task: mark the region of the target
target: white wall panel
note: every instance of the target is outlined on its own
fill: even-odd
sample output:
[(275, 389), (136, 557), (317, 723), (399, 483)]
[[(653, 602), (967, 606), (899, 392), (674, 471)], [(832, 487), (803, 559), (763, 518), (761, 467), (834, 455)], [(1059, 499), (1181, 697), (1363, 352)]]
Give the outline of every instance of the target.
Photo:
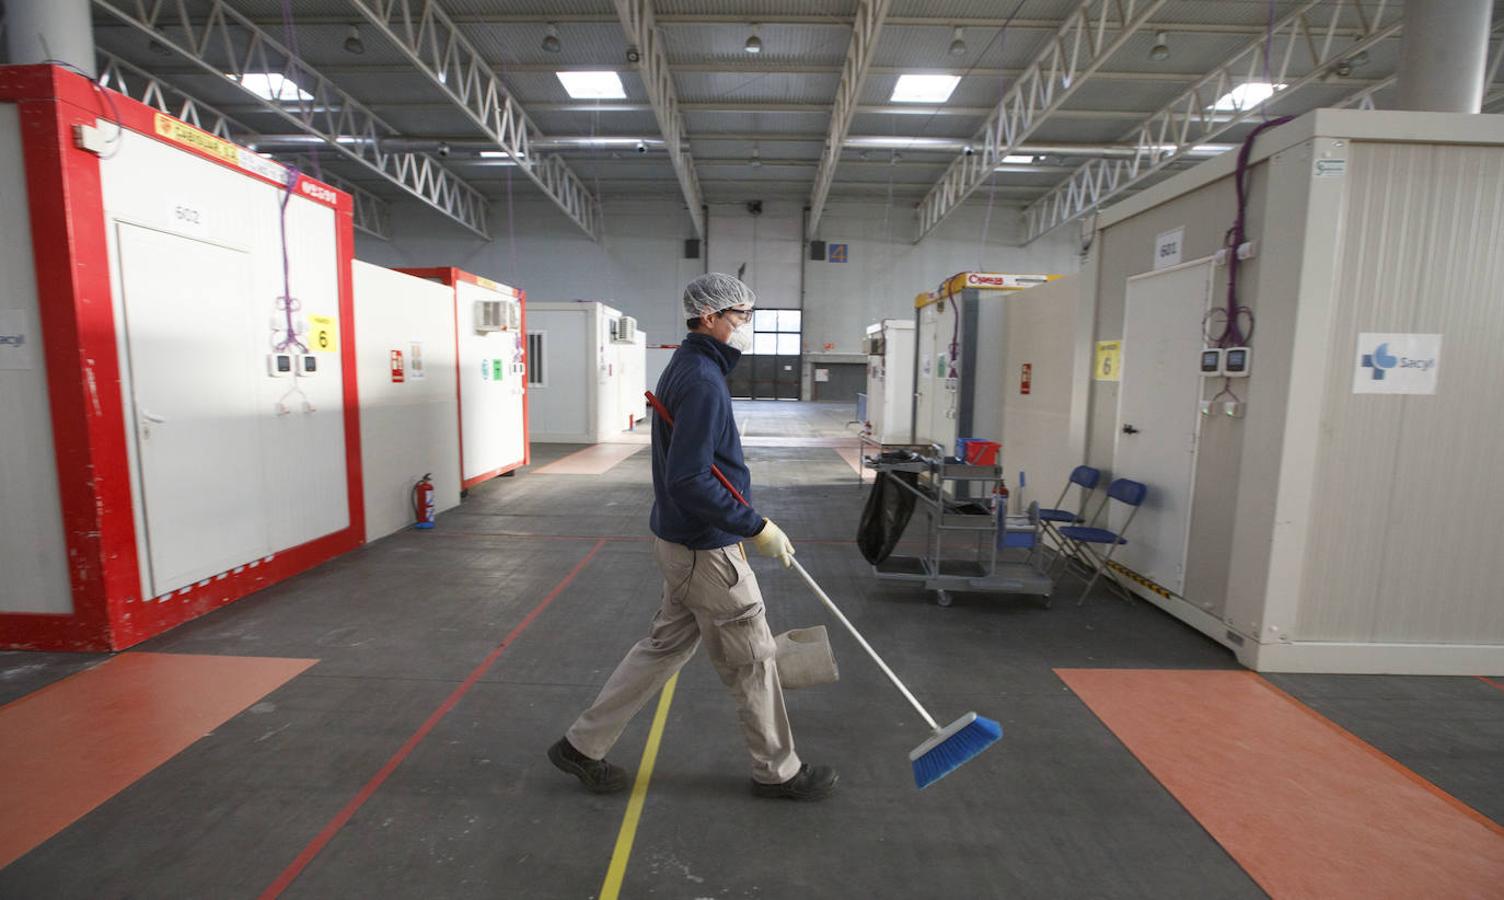
[(73, 609), (58, 488), (58, 479), (38, 308), (28, 201), (20, 137), (18, 108), (12, 104), (0, 104), (0, 235), (0, 273), (0, 334), (22, 335), (28, 367), (21, 368), (22, 347), (4, 351), (16, 354), (15, 369), (0, 366), (0, 481), (0, 612), (67, 613)]
[[(441, 512), (460, 503), (458, 375), (455, 344), (454, 293), (449, 286), (357, 261), (353, 263), (353, 278), (361, 420), (362, 467), (367, 541), (390, 534), (414, 522), (412, 488), (423, 475), (431, 472), (436, 491), (435, 506)], [(392, 381), (391, 351), (403, 353), (403, 382)], [(414, 344), (421, 351), (421, 377), (414, 367)]]
[(459, 353), (463, 453), (462, 476), (467, 481), (520, 465), (525, 457), (523, 401), (527, 392), (523, 363), (524, 337), (518, 330), (478, 331), (475, 327), (477, 302), (514, 299), (510, 290), (497, 291), (482, 285), (460, 280), (454, 287)]

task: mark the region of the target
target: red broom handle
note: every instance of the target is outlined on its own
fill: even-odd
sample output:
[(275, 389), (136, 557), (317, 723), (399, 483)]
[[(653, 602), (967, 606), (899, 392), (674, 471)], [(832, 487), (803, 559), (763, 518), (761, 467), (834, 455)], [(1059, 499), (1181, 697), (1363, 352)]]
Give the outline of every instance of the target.
[[(658, 398), (650, 391), (645, 391), (645, 396), (649, 404), (657, 415), (672, 429), (674, 423), (671, 415)], [(722, 483), (738, 502), (745, 506), (751, 507), (749, 502), (744, 497), (732, 484), (718, 467), (712, 463), (710, 472)]]

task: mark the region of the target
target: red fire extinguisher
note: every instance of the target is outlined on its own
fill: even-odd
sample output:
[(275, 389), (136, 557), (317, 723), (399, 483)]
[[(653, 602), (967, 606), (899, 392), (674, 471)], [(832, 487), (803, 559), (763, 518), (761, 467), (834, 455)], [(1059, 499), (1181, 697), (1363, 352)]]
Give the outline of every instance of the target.
[(431, 480), (431, 473), (426, 473), (413, 488), (413, 503), (416, 520), (415, 527), (421, 529), (430, 529), (434, 527), (436, 515), (435, 508), (435, 488)]

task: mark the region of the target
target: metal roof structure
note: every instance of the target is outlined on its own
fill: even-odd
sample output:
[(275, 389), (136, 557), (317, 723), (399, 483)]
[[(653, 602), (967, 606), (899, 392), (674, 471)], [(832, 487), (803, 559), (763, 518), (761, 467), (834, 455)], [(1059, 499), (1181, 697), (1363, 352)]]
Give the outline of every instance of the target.
[[(120, 71), (158, 80), (161, 92), (196, 102), (266, 152), (311, 164), (361, 190), (369, 207), (405, 195), (425, 202), (472, 232), (483, 234), (485, 204), (506, 195), (547, 197), (586, 233), (598, 236), (601, 203), (630, 198), (676, 198), (692, 231), (702, 233), (701, 204), (759, 199), (804, 199), (815, 231), (828, 202), (861, 198), (913, 211), (916, 241), (961, 204), (985, 199), (1020, 210), (1032, 239), (1239, 142), (1262, 118), (1336, 105), (1386, 105), (1398, 64), (1402, 0), (507, 0), (177, 0), (171, 3), (95, 0), (95, 42)], [(903, 74), (952, 75), (959, 81), (944, 103), (901, 103), (891, 98)], [(620, 77), (624, 98), (572, 99), (556, 74), (562, 71), (612, 71)], [(312, 99), (255, 97), (227, 74), (265, 72), (284, 76)], [(1504, 112), (1504, 26), (1494, 25), (1484, 112)], [(1227, 94), (1250, 82), (1284, 85), (1266, 101), (1216, 108)], [(1504, 24), (1504, 0), (1493, 19)]]

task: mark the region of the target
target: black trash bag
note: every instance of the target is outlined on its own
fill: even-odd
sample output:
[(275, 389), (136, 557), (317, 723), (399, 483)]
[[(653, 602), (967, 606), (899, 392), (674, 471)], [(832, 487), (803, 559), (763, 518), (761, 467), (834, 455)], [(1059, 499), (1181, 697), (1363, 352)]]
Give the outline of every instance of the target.
[(866, 560), (873, 565), (881, 563), (890, 556), (900, 539), (913, 513), (916, 500), (915, 494), (896, 481), (900, 478), (911, 487), (917, 486), (919, 474), (912, 472), (879, 471), (861, 517), (857, 539), (860, 551)]

